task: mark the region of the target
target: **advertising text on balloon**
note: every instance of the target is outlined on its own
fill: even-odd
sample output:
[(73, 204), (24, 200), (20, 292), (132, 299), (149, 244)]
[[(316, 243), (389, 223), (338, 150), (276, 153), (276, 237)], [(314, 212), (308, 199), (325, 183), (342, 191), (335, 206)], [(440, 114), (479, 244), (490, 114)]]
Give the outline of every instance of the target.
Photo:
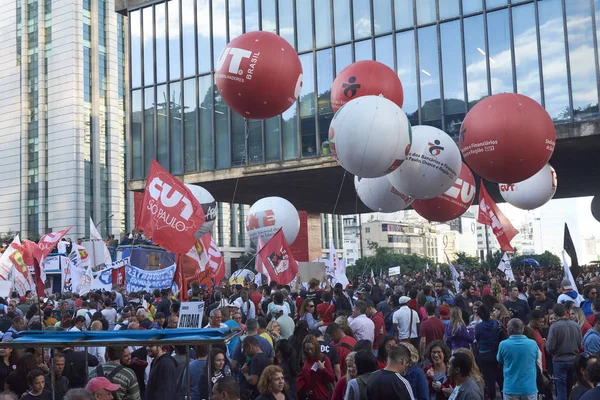
[(458, 178), (450, 189), (449, 189), (443, 194), (454, 199), (458, 199), (460, 195), (460, 200), (466, 204), (471, 204), (472, 200), (475, 195), (475, 186), (466, 181), (462, 179)]
[(232, 74), (243, 75), (244, 71), (240, 67), (241, 61), (245, 58), (251, 58), (252, 52), (248, 50), (237, 48), (230, 47), (226, 47), (219, 56), (216, 67), (216, 70), (219, 71), (225, 66), (226, 62), (231, 54), (231, 56), (229, 64), (228, 73)]
[(247, 229), (248, 231), (265, 227), (274, 226), (276, 222), (275, 215), (272, 210), (263, 210), (265, 211), (260, 211), (253, 213), (248, 216)]

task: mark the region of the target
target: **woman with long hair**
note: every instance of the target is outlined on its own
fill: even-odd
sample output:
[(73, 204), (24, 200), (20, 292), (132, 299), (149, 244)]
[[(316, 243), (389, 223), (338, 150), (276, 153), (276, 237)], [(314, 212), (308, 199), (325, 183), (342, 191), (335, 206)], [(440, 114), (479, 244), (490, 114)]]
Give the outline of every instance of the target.
[(38, 368), (37, 362), (34, 354), (30, 353), (24, 353), (19, 359), (16, 365), (16, 369), (9, 373), (8, 377), (6, 379), (4, 390), (20, 394), (25, 393), (29, 389), (29, 385), (27, 379), (29, 372)]
[(347, 370), (345, 375), (341, 377), (336, 384), (334, 388), (333, 394), (331, 400), (344, 400), (345, 395), (348, 382), (357, 377), (357, 371), (355, 359), (356, 352), (352, 352), (347, 355), (346, 360)]
[(307, 335), (304, 339), (302, 346), (303, 366), (301, 371), (297, 379), (297, 389), (299, 392), (303, 391), (306, 395), (306, 400), (328, 400), (332, 396), (329, 392), (328, 385), (333, 384), (335, 377), (329, 357), (327, 357), (321, 353), (320, 345), (317, 339), (314, 335)]
[(279, 323), (275, 320), (271, 320), (267, 325), (266, 330), (266, 332), (272, 340), (273, 344), (275, 344), (280, 340), (281, 336), (281, 328)]
[(378, 350), (377, 356), (377, 360), (379, 369), (384, 369), (387, 365), (387, 356), (389, 348), (393, 346), (396, 342), (395, 336), (387, 336), (381, 340)]
[(588, 352), (584, 352), (577, 355), (574, 360), (574, 366), (576, 378), (576, 385), (572, 388), (570, 396), (570, 400), (578, 400), (589, 390), (593, 388), (593, 384), (588, 378), (586, 370), (588, 366), (598, 361), (596, 357)]
[(367, 395), (367, 382), (372, 373), (378, 369), (377, 361), (372, 352), (366, 351), (357, 351), (355, 357), (355, 361), (357, 372), (356, 378), (350, 380), (347, 385), (345, 397), (346, 400), (368, 400)]
[(492, 317), (499, 322), (503, 329), (506, 334), (507, 332), (507, 326), (508, 322), (511, 318), (511, 315), (507, 308), (502, 303), (496, 303), (493, 307), (492, 313)]
[(261, 374), (258, 384), (258, 390), (262, 394), (255, 399), (257, 400), (291, 400), (290, 393), (287, 383), (285, 382), (283, 370), (278, 366), (271, 365), (266, 367)]
[(323, 321), (318, 321), (314, 318), (313, 314), (315, 311), (315, 302), (312, 300), (306, 299), (302, 304), (301, 308), (299, 313), (301, 321), (305, 321), (308, 325), (309, 330), (315, 329), (322, 325), (323, 325)]
[(421, 323), (422, 322), (428, 318), (428, 316), (425, 308), (425, 304), (427, 301), (427, 297), (423, 291), (422, 291), (418, 293), (417, 298), (417, 305), (418, 309), (417, 311), (420, 318)]
[(429, 383), (423, 371), (419, 366), (420, 360), (420, 355), (418, 350), (411, 344), (407, 342), (402, 342), (398, 344), (407, 348), (411, 354), (411, 358), (409, 362), (408, 367), (404, 375), (411, 387), (415, 400), (429, 400), (430, 397), (429, 392)]
[(317, 305), (316, 308), (318, 318), (322, 321), (322, 326), (326, 327), (333, 322), (336, 309), (335, 305), (332, 301), (332, 297), (331, 292), (327, 291), (322, 291), (322, 298), (323, 302)]
[[(302, 344), (305, 338), (310, 332), (308, 328), (308, 325), (306, 321), (298, 321), (295, 326), (294, 331), (292, 335), (289, 339), (289, 343), (296, 352), (297, 355), (301, 355), (303, 352)], [(300, 370), (302, 365), (302, 360), (298, 358), (297, 370)]]
[(467, 354), (470, 358), (472, 362), (472, 367), (470, 376), (479, 386), (483, 394), (485, 385), (483, 378), (472, 351), (468, 349), (464, 348), (459, 349), (455, 350), (455, 353), (462, 353)]
[(283, 372), (284, 377), (289, 386), (289, 395), (292, 400), (297, 399), (296, 383), (296, 379), (298, 375), (298, 369), (297, 354), (296, 352), (287, 339), (281, 339), (276, 344), (275, 350), (276, 364), (280, 366)]
[(591, 324), (589, 324), (582, 309), (578, 307), (575, 307), (570, 310), (569, 318), (574, 321), (580, 326), (582, 333), (582, 338), (586, 334), (588, 330), (592, 328)]
[(504, 292), (504, 290), (500, 283), (496, 282), (494, 283), (493, 283), (491, 287), (492, 291), (492, 295), (496, 298), (499, 303), (502, 304), (506, 301), (506, 296)]
[[(231, 369), (224, 350), (220, 348), (212, 348), (206, 364), (201, 375), (199, 383), (199, 391), (201, 400), (209, 398), (212, 386), (221, 379), (226, 376), (231, 376)], [(210, 387), (208, 381), (209, 375), (208, 367), (210, 364)]]
[(443, 389), (450, 388), (452, 383), (447, 374), (448, 363), (451, 356), (450, 349), (440, 340), (435, 340), (430, 343), (425, 354), (431, 364), (423, 369), (429, 384), (429, 392), (431, 400), (445, 400), (446, 398), (443, 392)]
[(4, 391), (6, 379), (10, 373), (16, 368), (16, 364), (18, 360), (18, 353), (11, 348), (8, 347), (4, 348), (0, 348), (0, 388)]
[(445, 328), (446, 345), (453, 351), (459, 348), (469, 348), (470, 344), (474, 342), (474, 336), (472, 330), (468, 329), (463, 321), (462, 310), (457, 307), (452, 307), (450, 314), (450, 323)]
[(482, 320), (478, 313), (478, 308), (484, 304), (480, 301), (475, 301), (473, 304), (473, 314), (470, 318), (469, 325), (469, 327), (473, 327), (482, 321)]
[(495, 399), (496, 393), (496, 381), (501, 389), (503, 385), (503, 377), (502, 372), (498, 366), (497, 358), (497, 354), (499, 343), (506, 338), (504, 331), (499, 322), (491, 318), (489, 310), (483, 305), (478, 308), (478, 314), (481, 318), (481, 322), (475, 326), (475, 336), (479, 346), (479, 350), (477, 360), (483, 374), (483, 378), (488, 389), (489, 398)]

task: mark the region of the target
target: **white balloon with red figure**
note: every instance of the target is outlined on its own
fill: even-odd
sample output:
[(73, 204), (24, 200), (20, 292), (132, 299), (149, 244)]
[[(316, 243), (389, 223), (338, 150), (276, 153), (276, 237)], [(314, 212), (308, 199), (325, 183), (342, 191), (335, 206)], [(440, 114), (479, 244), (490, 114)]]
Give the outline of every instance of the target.
[(266, 197), (257, 201), (250, 207), (246, 221), (246, 230), (252, 242), (257, 244), (260, 237), (264, 244), (275, 235), (279, 229), (282, 229), (287, 243), (291, 245), (296, 240), (300, 227), (300, 221), (297, 209), (286, 199), (279, 197)]

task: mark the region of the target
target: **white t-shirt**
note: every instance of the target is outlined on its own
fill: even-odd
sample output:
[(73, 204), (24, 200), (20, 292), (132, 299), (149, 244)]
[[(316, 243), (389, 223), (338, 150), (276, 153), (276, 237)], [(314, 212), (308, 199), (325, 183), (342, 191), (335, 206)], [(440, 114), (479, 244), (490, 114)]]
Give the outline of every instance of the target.
[(557, 303), (559, 304), (563, 304), (569, 301), (573, 302), (574, 303), (576, 307), (580, 307), (581, 302), (585, 301), (581, 295), (577, 295), (575, 299), (570, 296), (564, 293), (558, 296)]
[(66, 255), (67, 249), (68, 241), (61, 241), (63, 240), (59, 241), (57, 245), (57, 249), (58, 253), (65, 253)]
[(109, 325), (109, 330), (113, 330), (116, 324), (117, 318), (117, 311), (113, 308), (109, 309), (103, 309), (101, 312), (104, 318), (108, 321)]
[[(417, 312), (411, 309), (407, 306), (403, 306), (393, 314), (393, 323), (398, 325), (398, 339), (403, 340), (410, 338), (417, 338), (418, 334), (417, 325), (420, 321)], [(412, 325), (410, 324), (411, 316), (412, 311)]]

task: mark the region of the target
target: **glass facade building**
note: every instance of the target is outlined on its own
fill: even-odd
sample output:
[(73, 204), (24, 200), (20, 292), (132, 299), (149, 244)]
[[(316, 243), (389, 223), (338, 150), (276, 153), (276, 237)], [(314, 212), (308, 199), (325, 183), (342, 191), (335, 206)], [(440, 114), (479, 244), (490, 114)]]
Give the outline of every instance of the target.
[[(330, 100), (330, 89), (336, 74), (353, 62), (361, 60), (378, 60), (398, 72), (404, 88), (404, 110), (413, 125), (433, 125), (457, 137), (462, 120), (470, 108), (485, 96), (503, 92), (517, 92), (531, 97), (544, 106), (557, 125), (599, 118), (598, 98), (599, 94), (598, 24), (600, 0), (198, 0), (169, 0), (129, 10), (130, 110), (129, 140), (130, 180), (145, 178), (153, 157), (175, 175), (226, 169), (249, 165), (320, 157), (333, 113)], [(214, 71), (216, 60), (227, 42), (242, 34), (254, 30), (272, 31), (283, 37), (297, 50), (303, 67), (304, 83), (298, 102), (280, 116), (265, 120), (246, 120), (230, 110), (220, 97), (215, 84)]]

